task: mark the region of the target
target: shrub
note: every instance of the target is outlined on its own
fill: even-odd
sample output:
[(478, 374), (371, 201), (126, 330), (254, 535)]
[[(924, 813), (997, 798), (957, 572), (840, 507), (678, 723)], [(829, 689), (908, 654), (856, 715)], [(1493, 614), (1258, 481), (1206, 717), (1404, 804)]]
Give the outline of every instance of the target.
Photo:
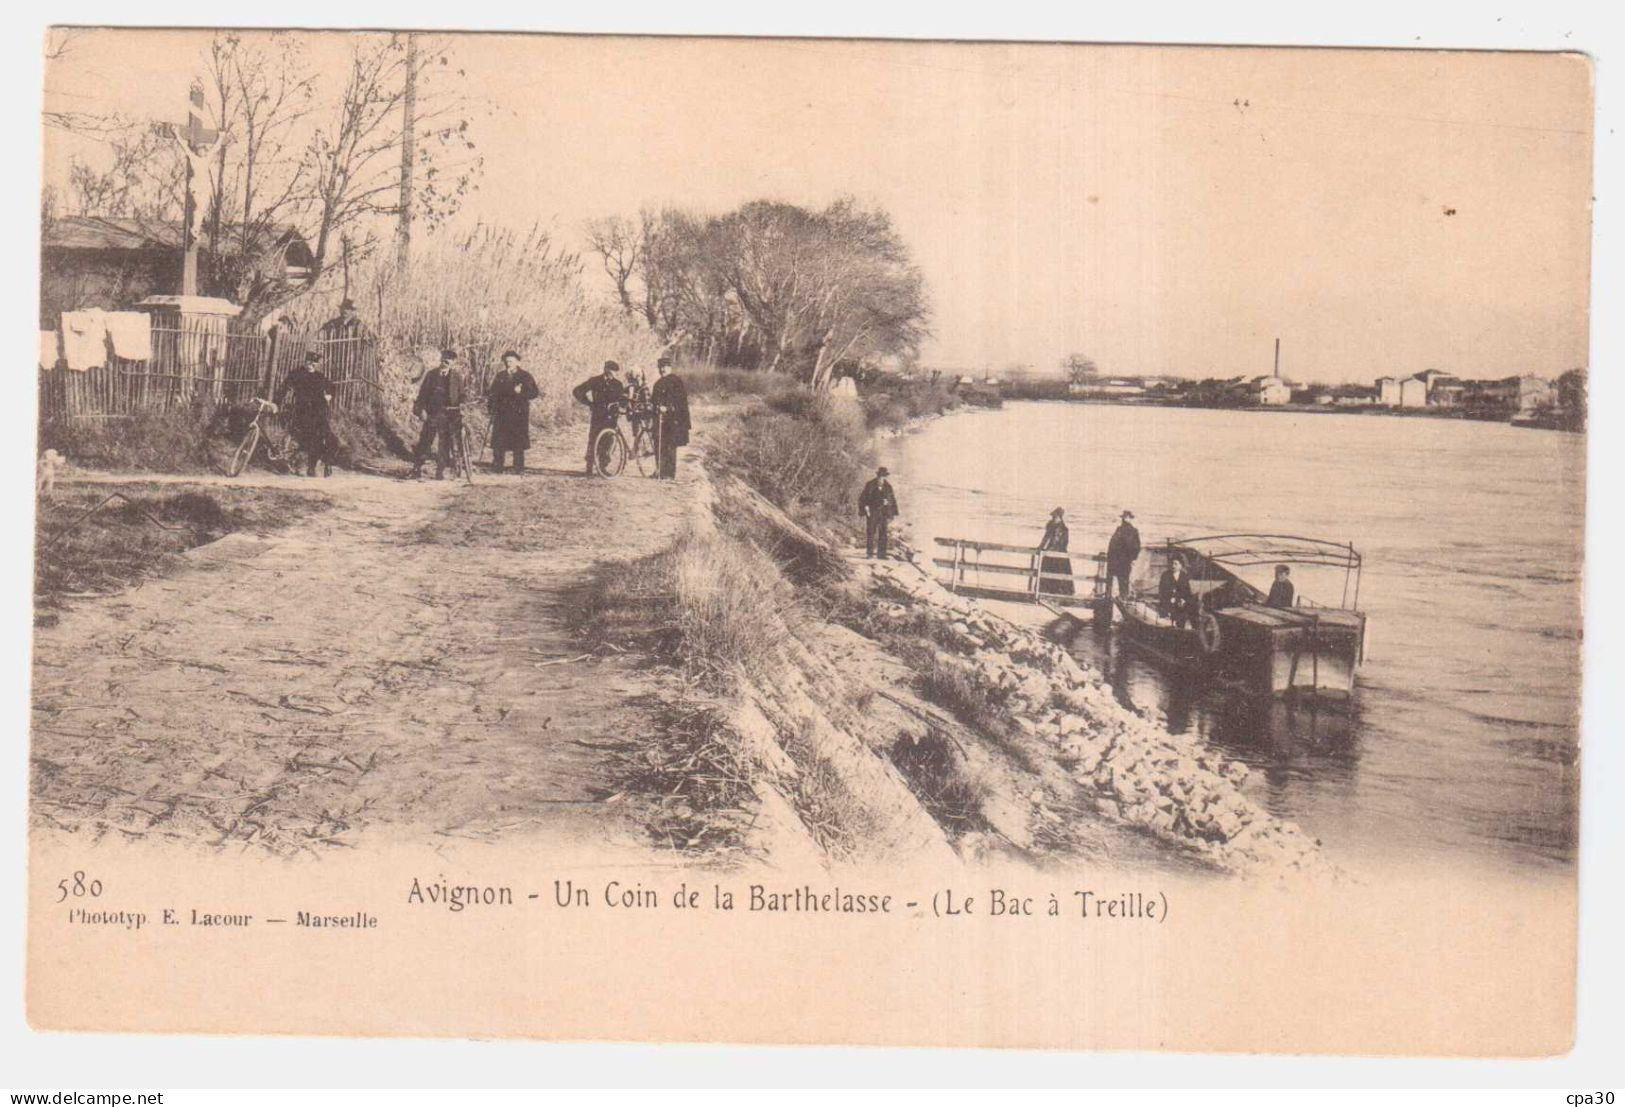
[(621, 650), (630, 644), (648, 652), (713, 689), (725, 689), (737, 672), (753, 678), (769, 674), (782, 660), (779, 642), (783, 618), (793, 615), (790, 589), (767, 556), (752, 546), (724, 535), (688, 533), (665, 553), (600, 567), (570, 605), (578, 632)]
[(862, 418), (852, 407), (800, 388), (770, 396), (762, 406), (744, 414), (722, 440), (718, 452), (720, 460), (798, 522), (826, 530), (853, 516), (856, 497), (873, 456)]
[(54, 448), (74, 465), (120, 471), (197, 472), (211, 469), (213, 445), (223, 441), (231, 426), (230, 411), (225, 405), (199, 404), (168, 411), (143, 411), (127, 417), (44, 420), (39, 428), (39, 450)]

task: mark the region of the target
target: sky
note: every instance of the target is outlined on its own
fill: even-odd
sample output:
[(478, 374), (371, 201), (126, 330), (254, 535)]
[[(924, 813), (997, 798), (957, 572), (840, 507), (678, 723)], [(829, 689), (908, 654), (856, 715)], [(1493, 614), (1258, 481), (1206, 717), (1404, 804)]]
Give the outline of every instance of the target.
[[(1578, 56), (1498, 53), (473, 35), (451, 37), (448, 54), (482, 108), (471, 131), (486, 160), (479, 190), (460, 218), (526, 227), (539, 222), (578, 247), (586, 218), (672, 204), (715, 213), (759, 196), (818, 206), (846, 193), (890, 211), (926, 277), (934, 310), (923, 362), (945, 368), (1054, 371), (1069, 352), (1091, 355), (1106, 373), (1217, 376), (1268, 373), (1279, 337), (1283, 375), (1298, 382), (1360, 380), (1437, 368), (1471, 377), (1558, 373), (1587, 363), (1591, 161), (1591, 69)], [(178, 119), (207, 36), (200, 32), (113, 30), (86, 33), (46, 71), (46, 108)], [(46, 135), (45, 180), (61, 184), (69, 156), (106, 157), (95, 142)], [(309, 57), (330, 78), (342, 70), (343, 35), (311, 35)]]

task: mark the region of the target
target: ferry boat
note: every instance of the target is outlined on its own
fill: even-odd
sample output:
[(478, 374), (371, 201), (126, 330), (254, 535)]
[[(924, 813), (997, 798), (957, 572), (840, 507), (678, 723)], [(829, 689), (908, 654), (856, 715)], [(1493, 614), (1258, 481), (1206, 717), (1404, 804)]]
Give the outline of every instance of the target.
[[(1358, 607), (1362, 558), (1352, 545), (1296, 536), (1239, 534), (1175, 539), (1144, 549), (1133, 570), (1129, 598), (1116, 597), (1107, 604), (1104, 565), (1095, 589), (1097, 624), (1119, 612), (1123, 633), (1160, 661), (1199, 672), (1202, 676), (1254, 695), (1348, 697), (1365, 650), (1366, 615)], [(1192, 598), (1183, 613), (1163, 603), (1162, 576), (1176, 558), (1185, 563)], [(1278, 565), (1298, 570), (1292, 606), (1269, 606), (1264, 588)], [(1336, 604), (1328, 602), (1331, 589), (1337, 589)], [(1312, 587), (1323, 590), (1318, 597), (1307, 594)]]
[[(1121, 633), (1156, 662), (1247, 694), (1272, 697), (1341, 698), (1350, 694), (1365, 651), (1366, 617), (1358, 608), (1362, 557), (1352, 545), (1296, 536), (1237, 534), (1175, 539), (1143, 549), (1131, 575), (1129, 597), (1109, 597), (1104, 555), (1048, 551), (1035, 547), (938, 537), (936, 543), (951, 550), (951, 556), (937, 556), (933, 563), (948, 571), (946, 585), (954, 592), (990, 599), (1040, 604), (1060, 617), (1076, 618), (1068, 609), (1091, 608), (1097, 629), (1120, 623)], [(1192, 600), (1184, 613), (1164, 608), (1160, 594), (1162, 576), (1176, 557), (1185, 563)], [(1293, 571), (1294, 601), (1291, 606), (1270, 606), (1266, 589), (1277, 565)]]

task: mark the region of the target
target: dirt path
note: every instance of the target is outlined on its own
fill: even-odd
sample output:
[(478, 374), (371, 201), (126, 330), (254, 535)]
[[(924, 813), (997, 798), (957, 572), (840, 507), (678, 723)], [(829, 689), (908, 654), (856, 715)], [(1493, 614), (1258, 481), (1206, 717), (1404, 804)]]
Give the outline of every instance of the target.
[[(283, 854), (368, 844), (527, 836), (648, 850), (644, 835), (611, 799), (604, 746), (641, 723), (662, 679), (617, 656), (587, 657), (565, 624), (568, 595), (594, 563), (655, 552), (670, 543), (696, 498), (698, 472), (689, 458), (675, 484), (626, 475), (611, 481), (581, 477), (578, 432), (571, 429), (531, 453), (528, 477), (483, 477), (472, 487), (341, 474), (324, 481), (251, 474), (242, 479), (330, 496), (334, 507), (272, 535), (237, 534), (191, 552), (182, 571), (109, 598), (76, 602), (56, 626), (37, 630), (35, 639), (32, 810), (36, 826), (117, 838), (180, 840)], [(164, 478), (165, 483), (210, 484), (219, 478)]]

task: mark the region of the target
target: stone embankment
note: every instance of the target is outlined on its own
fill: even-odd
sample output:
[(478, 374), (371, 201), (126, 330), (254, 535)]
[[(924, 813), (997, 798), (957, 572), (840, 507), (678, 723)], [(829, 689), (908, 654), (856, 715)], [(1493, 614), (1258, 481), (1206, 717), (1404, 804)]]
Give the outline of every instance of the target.
[(925, 626), (938, 663), (967, 676), (1028, 740), (1046, 749), (1088, 796), (1102, 819), (1142, 830), (1172, 847), (1195, 852), (1222, 870), (1245, 871), (1322, 868), (1318, 844), (1295, 825), (1270, 815), (1242, 792), (1250, 771), (1244, 764), (1224, 758), (1193, 736), (1172, 734), (1120, 704), (1101, 675), (1082, 666), (1061, 647), (994, 614), (974, 600), (951, 593), (911, 562), (867, 562), (878, 617), (917, 634)]

